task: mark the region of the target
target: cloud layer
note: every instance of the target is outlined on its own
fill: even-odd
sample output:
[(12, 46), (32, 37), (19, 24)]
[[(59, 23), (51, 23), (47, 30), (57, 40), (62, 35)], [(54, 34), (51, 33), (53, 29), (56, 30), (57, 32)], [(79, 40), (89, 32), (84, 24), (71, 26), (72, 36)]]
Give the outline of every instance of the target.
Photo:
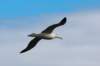
[[(1, 37), (0, 40), (0, 65), (5, 66), (32, 66), (34, 65), (39, 66), (43, 65), (44, 66), (56, 66), (54, 65), (61, 66), (96, 66), (100, 66), (100, 44), (100, 23), (100, 12), (81, 12), (83, 13), (67, 14), (50, 15), (46, 15), (43, 17), (38, 18), (37, 22), (39, 22), (39, 23), (35, 25), (35, 24), (29, 28), (23, 28), (21, 29), (17, 28), (13, 29), (7, 28), (9, 29), (4, 30), (4, 27), (0, 32), (1, 32), (0, 37)], [(68, 23), (65, 25), (61, 27), (57, 28), (58, 29), (54, 31), (63, 36), (63, 40), (56, 39), (51, 41), (47, 41), (43, 40), (42, 41), (38, 43), (36, 47), (30, 51), (24, 54), (21, 54), (20, 56), (19, 52), (26, 47), (31, 38), (28, 38), (27, 35), (28, 34), (32, 32), (39, 32), (46, 27), (51, 24), (55, 23), (59, 21), (64, 17), (62, 16), (67, 16), (68, 18)], [(34, 28), (34, 26), (39, 28)], [(27, 23), (26, 26), (28, 23), (27, 21)]]

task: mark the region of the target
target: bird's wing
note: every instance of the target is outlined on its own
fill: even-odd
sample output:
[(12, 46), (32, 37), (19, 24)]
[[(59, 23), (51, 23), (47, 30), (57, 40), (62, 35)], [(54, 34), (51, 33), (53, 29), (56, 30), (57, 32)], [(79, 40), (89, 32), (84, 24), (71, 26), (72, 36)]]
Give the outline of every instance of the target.
[(48, 27), (43, 31), (41, 32), (44, 33), (52, 33), (55, 28), (59, 26), (64, 25), (66, 22), (66, 17), (64, 17), (58, 24), (54, 24)]
[(36, 38), (32, 39), (26, 48), (19, 53), (23, 53), (30, 50), (34, 47), (35, 47), (37, 43), (42, 39), (39, 38)]

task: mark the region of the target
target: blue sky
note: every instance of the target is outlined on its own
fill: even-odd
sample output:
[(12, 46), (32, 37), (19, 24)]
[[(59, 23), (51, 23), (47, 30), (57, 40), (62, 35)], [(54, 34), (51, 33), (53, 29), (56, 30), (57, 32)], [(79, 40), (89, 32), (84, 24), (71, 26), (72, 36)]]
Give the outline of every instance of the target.
[(44, 14), (56, 13), (69, 12), (67, 13), (72, 12), (73, 12), (85, 10), (95, 9), (99, 9), (100, 7), (100, 0), (0, 0), (0, 17), (1, 19), (10, 18), (23, 17), (24, 15), (24, 17), (28, 16), (32, 16)]
[[(100, 0), (0, 0), (0, 62), (3, 62), (1, 63), (0, 64), (2, 66), (84, 66), (82, 65), (89, 66), (100, 66), (100, 9)], [(32, 38), (28, 37), (27, 36), (27, 35), (33, 33), (31, 32), (39, 33), (49, 25), (59, 22), (65, 15), (67, 18), (67, 22), (64, 26), (60, 27), (55, 30), (56, 33), (63, 37), (63, 40), (59, 40), (57, 39), (49, 41), (41, 40), (37, 45), (37, 46), (28, 52), (24, 54), (19, 54), (20, 51), (26, 47), (29, 42)]]
[[(74, 13), (67, 15), (69, 14), (65, 14), (63, 15), (58, 17), (57, 15), (50, 18), (47, 17), (47, 16), (43, 19), (39, 18), (37, 18), (41, 20), (36, 21), (40, 24), (32, 23), (31, 23), (32, 25), (30, 27), (29, 22), (30, 21), (26, 21), (28, 26), (28, 28), (26, 27), (23, 28), (23, 24), (22, 23), (22, 27), (19, 28), (14, 29), (13, 27), (16, 27), (17, 24), (19, 24), (18, 27), (20, 27), (19, 26), (22, 21), (18, 20), (11, 21), (11, 20), (7, 22), (6, 20), (6, 25), (10, 23), (11, 24), (15, 24), (12, 28), (0, 29), (0, 62), (3, 62), (1, 63), (0, 64), (2, 66), (84, 66), (82, 65), (89, 66), (100, 66), (100, 11), (96, 12), (92, 12), (90, 11), (89, 13), (85, 12)], [(63, 16), (67, 16), (68, 20), (66, 24), (64, 26), (57, 28), (55, 32), (64, 38), (63, 39), (63, 40), (56, 39), (48, 41), (44, 40), (42, 40), (38, 43), (36, 47), (31, 50), (30, 51), (23, 54), (19, 54), (20, 51), (24, 49), (32, 38), (26, 36), (29, 34), (33, 32), (35, 32), (37, 33), (44, 29), (49, 25), (57, 22), (61, 20)], [(44, 26), (39, 26), (42, 24)], [(21, 22), (19, 23), (16, 22)], [(9, 26), (11, 26), (10, 24)]]

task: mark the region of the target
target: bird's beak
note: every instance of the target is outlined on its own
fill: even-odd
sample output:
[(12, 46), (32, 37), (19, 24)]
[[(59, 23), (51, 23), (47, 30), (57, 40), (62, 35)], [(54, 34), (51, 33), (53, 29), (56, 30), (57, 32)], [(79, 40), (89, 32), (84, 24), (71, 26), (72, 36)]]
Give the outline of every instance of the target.
[(32, 37), (32, 34), (29, 34), (28, 37)]
[(29, 33), (28, 37), (35, 37), (36, 34), (34, 33), (30, 34)]

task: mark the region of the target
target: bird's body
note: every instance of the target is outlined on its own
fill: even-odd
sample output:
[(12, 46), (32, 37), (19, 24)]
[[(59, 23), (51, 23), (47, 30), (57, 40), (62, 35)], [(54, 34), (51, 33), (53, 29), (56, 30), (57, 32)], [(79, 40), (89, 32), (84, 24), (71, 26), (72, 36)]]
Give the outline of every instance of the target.
[(54, 33), (53, 34), (53, 30), (57, 27), (64, 25), (66, 22), (66, 18), (65, 17), (61, 20), (62, 21), (56, 24), (54, 24), (46, 28), (45, 30), (38, 34), (34, 33), (33, 33), (27, 36), (31, 37), (35, 37), (35, 38), (31, 40), (26, 48), (19, 53), (23, 53), (31, 49), (36, 46), (37, 43), (42, 39), (50, 40), (53, 39), (57, 38), (62, 39), (62, 37), (60, 37)]
[(55, 33), (47, 34), (49, 33), (41, 33), (39, 34), (33, 33), (27, 36), (32, 37), (37, 37), (43, 39), (47, 39), (48, 40), (53, 39), (57, 36), (56, 35)]

